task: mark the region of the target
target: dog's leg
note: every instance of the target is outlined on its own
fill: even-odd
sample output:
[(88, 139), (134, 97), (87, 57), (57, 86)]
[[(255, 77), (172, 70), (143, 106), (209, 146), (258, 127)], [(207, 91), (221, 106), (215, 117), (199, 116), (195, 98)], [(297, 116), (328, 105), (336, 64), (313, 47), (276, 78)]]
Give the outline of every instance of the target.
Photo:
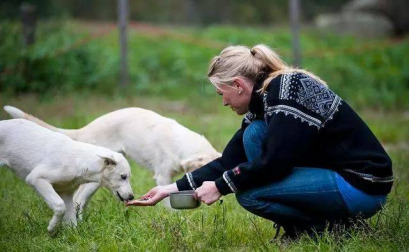
[(172, 183), (172, 179), (170, 175), (167, 175), (159, 174), (155, 176), (156, 181), (157, 185), (168, 185)]
[(53, 210), (54, 214), (50, 221), (47, 229), (49, 233), (53, 233), (57, 224), (60, 222), (66, 210), (64, 202), (54, 189), (50, 182), (37, 176), (36, 169), (40, 168), (36, 168), (27, 176), (26, 181), (27, 183), (33, 186), (40, 196), (42, 196), (50, 208)]
[(78, 219), (81, 220), (83, 216), (83, 212), (90, 199), (100, 186), (100, 184), (96, 182), (92, 182), (90, 183), (82, 184), (75, 193), (74, 196), (74, 204), (75, 210), (78, 216)]
[(61, 196), (65, 204), (66, 210), (65, 214), (63, 218), (64, 222), (70, 225), (72, 225), (76, 226), (77, 224), (76, 218), (76, 214), (73, 202), (73, 193), (68, 193), (70, 194), (62, 194)]

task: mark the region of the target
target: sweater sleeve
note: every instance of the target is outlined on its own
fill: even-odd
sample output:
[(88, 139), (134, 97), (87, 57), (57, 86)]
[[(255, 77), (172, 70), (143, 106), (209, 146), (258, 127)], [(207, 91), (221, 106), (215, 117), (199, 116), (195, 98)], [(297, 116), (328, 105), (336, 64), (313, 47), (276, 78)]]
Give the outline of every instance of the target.
[[(201, 186), (204, 181), (214, 181), (218, 178), (221, 177), (224, 172), (237, 166), (238, 165), (247, 161), (245, 152), (243, 146), (243, 127), (237, 131), (228, 144), (224, 150), (221, 157), (194, 171), (186, 174), (180, 179), (176, 181), (177, 186), (179, 191), (186, 190), (194, 190)], [(218, 188), (221, 191), (227, 190), (227, 185), (221, 185), (224, 187)]]

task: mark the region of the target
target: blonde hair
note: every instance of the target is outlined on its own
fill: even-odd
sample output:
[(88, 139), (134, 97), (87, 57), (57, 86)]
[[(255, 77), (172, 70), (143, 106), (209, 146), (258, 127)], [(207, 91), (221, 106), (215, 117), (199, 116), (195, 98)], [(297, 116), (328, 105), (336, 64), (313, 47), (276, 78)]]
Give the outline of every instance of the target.
[(219, 85), (231, 85), (235, 77), (241, 76), (249, 79), (255, 83), (260, 78), (266, 77), (259, 92), (264, 92), (267, 88), (271, 80), (281, 74), (296, 72), (303, 73), (326, 85), (326, 82), (325, 82), (315, 75), (305, 70), (291, 67), (286, 64), (279, 56), (279, 55), (266, 45), (260, 44), (250, 49), (245, 46), (230, 46), (222, 50), (220, 54), (212, 59), (208, 71), (208, 77), (210, 81), (215, 87), (219, 87)]

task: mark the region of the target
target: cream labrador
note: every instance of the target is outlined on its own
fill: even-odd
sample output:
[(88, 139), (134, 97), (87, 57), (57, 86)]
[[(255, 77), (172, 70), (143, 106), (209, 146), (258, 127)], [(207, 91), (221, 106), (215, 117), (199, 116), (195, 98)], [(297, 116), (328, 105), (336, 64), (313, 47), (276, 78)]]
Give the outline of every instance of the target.
[(76, 221), (75, 203), (73, 203), (73, 195), (81, 184), (88, 183), (109, 188), (120, 201), (130, 200), (134, 198), (129, 178), (131, 174), (128, 162), (122, 155), (106, 148), (86, 143), (75, 141), (65, 135), (51, 131), (32, 122), (22, 119), (0, 120), (0, 166), (4, 165), (8, 167), (35, 189), (53, 211), (54, 215), (47, 226), (50, 233), (54, 232), (57, 225), (62, 219), (75, 225)]
[[(23, 118), (34, 122), (53, 131), (62, 133), (75, 140), (106, 147), (117, 152), (123, 153), (139, 164), (149, 169), (154, 172), (154, 177), (158, 185), (164, 185), (172, 183), (172, 177), (179, 173), (192, 171), (221, 156), (212, 146), (205, 137), (198, 134), (181, 125), (172, 119), (164, 117), (152, 111), (136, 107), (120, 109), (104, 115), (96, 119), (82, 128), (78, 129), (63, 129), (57, 128), (46, 123), (37, 118), (11, 106), (4, 106), (4, 110), (14, 118)], [(80, 205), (80, 212), (82, 211), (91, 195), (98, 189), (98, 185), (94, 184), (82, 185), (75, 196), (75, 202), (80, 202), (85, 205)]]

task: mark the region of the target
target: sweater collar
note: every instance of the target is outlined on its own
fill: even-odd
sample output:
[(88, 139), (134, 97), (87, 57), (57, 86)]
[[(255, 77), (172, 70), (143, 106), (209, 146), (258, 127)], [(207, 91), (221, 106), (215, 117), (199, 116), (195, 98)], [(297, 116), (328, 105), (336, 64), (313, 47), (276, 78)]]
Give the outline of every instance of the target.
[(262, 117), (263, 119), (264, 112), (263, 95), (257, 91), (262, 87), (262, 86), (264, 79), (263, 77), (263, 79), (259, 79), (255, 84), (252, 91), (249, 107), (249, 112), (250, 112), (258, 117)]

